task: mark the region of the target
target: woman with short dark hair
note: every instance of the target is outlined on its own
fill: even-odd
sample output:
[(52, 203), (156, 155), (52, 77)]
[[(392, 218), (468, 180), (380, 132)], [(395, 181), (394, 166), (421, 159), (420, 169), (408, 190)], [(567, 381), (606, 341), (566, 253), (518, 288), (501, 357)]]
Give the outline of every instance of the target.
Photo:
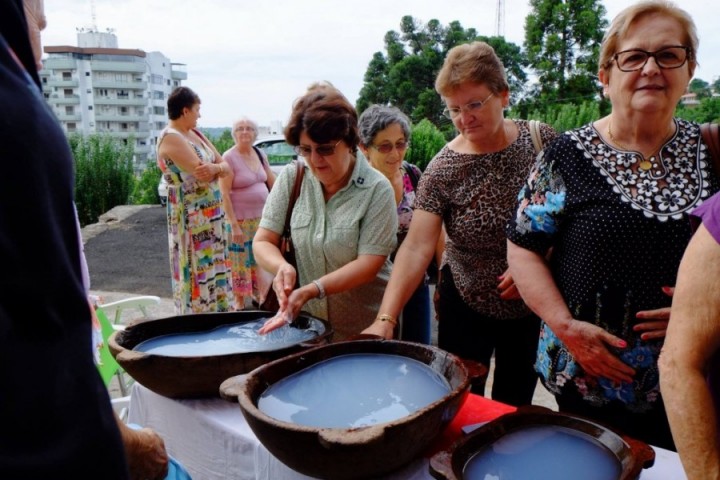
[(158, 163), (168, 183), (168, 198), (167, 203), (170, 262), (175, 310), (179, 314), (228, 311), (231, 306), (231, 293), (225, 255), (224, 216), (222, 198), (217, 179), (230, 173), (229, 167), (212, 144), (196, 127), (200, 114), (200, 97), (188, 87), (177, 87), (169, 96), (167, 101), (169, 124), (161, 133), (158, 140)]
[[(281, 310), (261, 331), (266, 332), (283, 325), (295, 318), (302, 309), (331, 323), (337, 340), (358, 334), (371, 323), (385, 287), (390, 270), (389, 256), (396, 244), (397, 218), (392, 190), (387, 180), (356, 153), (359, 138), (356, 111), (344, 96), (329, 84), (316, 84), (295, 102), (285, 133), (286, 140), (305, 161), (305, 171), (299, 197), (292, 212), (286, 211), (296, 176), (295, 164), (286, 167), (279, 176), (268, 198), (254, 243), (254, 253), (257, 261), (264, 269), (274, 274), (273, 288), (277, 294)], [(286, 215), (291, 215), (291, 234), (297, 260), (297, 270), (286, 261), (278, 249)], [(294, 289), (297, 279), (300, 286)]]

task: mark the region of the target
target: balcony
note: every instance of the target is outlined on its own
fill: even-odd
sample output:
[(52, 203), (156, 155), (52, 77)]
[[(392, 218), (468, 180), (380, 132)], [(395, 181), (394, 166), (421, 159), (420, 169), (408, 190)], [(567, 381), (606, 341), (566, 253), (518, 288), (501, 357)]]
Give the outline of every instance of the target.
[(186, 80), (187, 78), (186, 65), (179, 63), (171, 63), (171, 79), (176, 80)]
[(128, 72), (145, 73), (146, 69), (146, 65), (145, 62), (138, 62), (93, 60), (89, 63), (91, 64), (91, 69), (96, 72), (100, 71), (115, 72)]
[(81, 120), (81, 115), (78, 113), (73, 114), (61, 113), (57, 113), (56, 111), (56, 115), (58, 119), (59, 120), (65, 122), (80, 122)]
[(77, 69), (77, 63), (75, 59), (71, 58), (50, 57), (43, 60), (43, 70), (73, 70)]
[[(127, 129), (123, 130), (117, 129), (115, 130), (108, 130), (98, 131), (96, 132), (102, 135), (107, 135), (113, 138), (126, 139), (132, 136), (136, 139), (142, 138), (146, 138), (149, 136), (149, 132), (145, 130), (135, 130)], [(136, 152), (138, 148), (148, 148), (146, 147), (135, 147)]]
[(80, 99), (78, 95), (67, 95), (63, 96), (63, 95), (52, 94), (50, 97), (49, 102), (52, 105), (79, 105)]
[(147, 121), (147, 115), (143, 114), (132, 114), (128, 113), (124, 114), (116, 113), (108, 113), (100, 112), (96, 111), (95, 116), (95, 120), (98, 121), (121, 122), (125, 123)]
[(93, 88), (109, 88), (127, 90), (140, 90), (144, 91), (147, 90), (147, 82), (141, 81), (136, 81), (132, 82), (111, 80), (93, 79), (92, 84)]
[(49, 77), (46, 84), (49, 87), (78, 87), (78, 82), (77, 78), (65, 79), (54, 77)]
[(95, 105), (127, 106), (148, 106), (148, 98), (112, 98), (95, 96), (93, 100)]

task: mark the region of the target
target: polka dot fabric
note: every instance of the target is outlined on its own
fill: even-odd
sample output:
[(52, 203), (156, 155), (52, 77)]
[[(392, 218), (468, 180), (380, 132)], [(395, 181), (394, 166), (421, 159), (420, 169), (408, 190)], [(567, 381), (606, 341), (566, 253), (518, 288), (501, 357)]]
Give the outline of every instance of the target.
[(692, 233), (687, 214), (719, 189), (697, 124), (676, 119), (676, 134), (662, 147), (652, 169), (644, 172), (639, 166), (642, 159), (638, 153), (616, 150), (590, 125), (565, 133), (549, 146), (532, 171), (527, 183), (518, 196), (519, 207), (507, 230), (508, 238), (518, 245), (542, 254), (553, 248), (550, 264), (555, 281), (575, 318), (591, 322), (626, 340), (629, 347), (618, 354), (626, 362), (638, 370), (634, 384), (622, 386), (610, 385), (587, 376), (547, 325), (543, 325), (536, 367), (547, 387), (555, 393), (573, 384), (590, 403), (600, 404), (618, 399), (638, 410), (643, 410), (656, 401), (659, 390), (657, 364), (662, 341), (643, 341), (631, 328), (638, 322), (635, 317), (636, 312), (670, 306), (671, 298), (662, 292), (662, 286), (673, 286), (681, 257)]

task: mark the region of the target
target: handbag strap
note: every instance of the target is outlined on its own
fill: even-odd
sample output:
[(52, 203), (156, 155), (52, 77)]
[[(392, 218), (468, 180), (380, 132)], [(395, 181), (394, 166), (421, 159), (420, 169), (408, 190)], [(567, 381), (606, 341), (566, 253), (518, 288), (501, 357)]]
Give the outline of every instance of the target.
[(290, 222), (293, 209), (299, 196), (304, 175), (304, 160), (298, 159), (294, 161), (296, 167), (296, 173), (295, 180), (292, 192), (289, 198), (288, 207), (286, 214), (285, 223), (283, 231), (283, 236), (289, 239), (290, 237)]
[(537, 120), (529, 120), (528, 124), (531, 136), (532, 141), (534, 146), (535, 152), (537, 155), (543, 148), (543, 143), (541, 134), (540, 129), (540, 122)]
[(718, 179), (720, 179), (720, 133), (718, 124), (708, 122), (700, 125), (701, 134), (705, 143), (709, 148), (714, 171)]

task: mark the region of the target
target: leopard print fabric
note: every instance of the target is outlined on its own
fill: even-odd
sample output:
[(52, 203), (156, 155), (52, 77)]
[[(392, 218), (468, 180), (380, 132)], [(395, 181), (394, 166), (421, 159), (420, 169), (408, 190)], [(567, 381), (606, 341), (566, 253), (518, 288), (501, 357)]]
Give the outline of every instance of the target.
[[(435, 214), (442, 218), (448, 235), (444, 260), (450, 266), (454, 281), (463, 300), (478, 313), (500, 319), (511, 319), (527, 316), (530, 312), (521, 300), (506, 301), (501, 299), (497, 290), (498, 277), (507, 270), (505, 229), (517, 206), (517, 196), (525, 181), (536, 156), (527, 120), (515, 120), (519, 133), (517, 140), (502, 151), (488, 154), (464, 154), (456, 152), (445, 146), (431, 161), (420, 180), (415, 208)], [(541, 123), (541, 134), (544, 146), (558, 134), (549, 126)]]

